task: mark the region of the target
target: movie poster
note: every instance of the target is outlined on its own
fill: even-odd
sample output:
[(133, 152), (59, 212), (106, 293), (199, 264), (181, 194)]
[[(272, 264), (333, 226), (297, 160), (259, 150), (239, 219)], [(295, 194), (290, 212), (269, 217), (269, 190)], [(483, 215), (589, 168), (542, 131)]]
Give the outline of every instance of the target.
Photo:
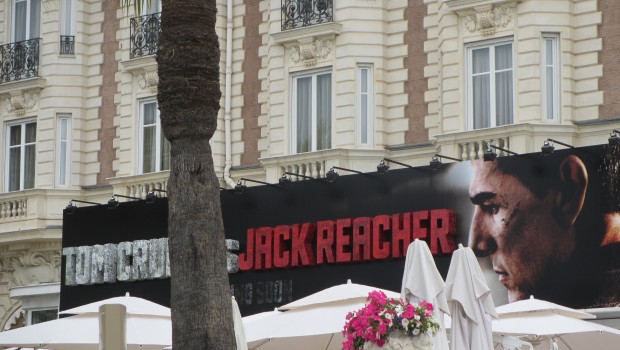
[[(478, 257), (497, 306), (534, 295), (538, 298), (573, 307), (605, 307), (618, 303), (620, 279), (618, 243), (620, 239), (618, 146), (600, 146), (555, 151), (552, 155), (535, 154), (502, 156), (492, 161), (476, 160), (444, 164), (437, 170), (429, 166), (410, 168), (388, 163), (390, 171), (353, 174), (343, 171), (332, 181), (321, 179), (248, 187), (243, 191), (221, 190), (222, 209), (227, 241), (230, 287), (238, 302), (243, 315), (266, 311), (329, 287), (350, 281), (400, 292), (407, 246), (414, 239), (424, 240), (429, 245), (439, 271), (445, 278), (453, 252), (459, 243), (471, 247)], [(159, 197), (153, 204), (142, 201), (123, 202), (115, 210), (102, 206), (83, 207), (64, 215), (61, 310), (109, 297), (132, 294), (169, 306), (169, 263), (167, 259), (167, 200)]]

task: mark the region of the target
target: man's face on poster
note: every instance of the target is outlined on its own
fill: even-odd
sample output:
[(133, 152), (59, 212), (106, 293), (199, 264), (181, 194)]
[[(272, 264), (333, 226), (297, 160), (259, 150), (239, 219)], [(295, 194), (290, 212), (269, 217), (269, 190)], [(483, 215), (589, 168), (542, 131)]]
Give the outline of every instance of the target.
[(544, 194), (537, 196), (520, 181), (516, 176), (507, 174), (497, 168), (497, 162), (480, 161), (472, 161), (473, 175), (469, 190), (470, 199), (475, 206), (471, 229), (469, 245), (478, 256), (489, 256), (500, 281), (508, 290), (509, 302), (528, 298), (542, 281), (549, 276), (550, 271), (569, 259), (574, 247), (574, 237), (567, 232), (567, 228), (558, 217), (558, 191), (551, 189)]

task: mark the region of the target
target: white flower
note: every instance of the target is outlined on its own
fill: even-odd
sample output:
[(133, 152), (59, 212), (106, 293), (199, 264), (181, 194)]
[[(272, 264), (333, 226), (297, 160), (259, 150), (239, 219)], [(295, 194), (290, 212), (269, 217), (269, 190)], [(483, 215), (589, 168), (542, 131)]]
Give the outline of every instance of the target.
[(415, 320), (419, 320), (420, 318), (421, 317), (417, 314), (415, 314), (414, 317)]
[(385, 313), (385, 318), (391, 320), (393, 317), (393, 315), (389, 313), (387, 313), (386, 315)]
[(402, 326), (406, 329), (409, 323), (409, 320), (405, 318), (403, 318), (401, 322)]
[(401, 315), (403, 311), (403, 307), (401, 305), (397, 305), (395, 308), (395, 310), (397, 314), (398, 315), (400, 316)]
[(412, 334), (414, 335), (418, 335), (420, 332), (421, 331), (417, 328), (415, 328), (412, 330)]

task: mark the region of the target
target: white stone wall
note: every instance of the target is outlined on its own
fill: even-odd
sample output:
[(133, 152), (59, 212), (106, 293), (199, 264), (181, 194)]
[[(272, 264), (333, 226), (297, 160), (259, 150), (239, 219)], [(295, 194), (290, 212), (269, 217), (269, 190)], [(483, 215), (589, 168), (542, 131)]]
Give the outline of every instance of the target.
[[(515, 123), (544, 123), (542, 110), (541, 41), (543, 33), (555, 33), (559, 34), (560, 62), (560, 113), (559, 124), (569, 124), (580, 121), (598, 119), (598, 108), (603, 102), (602, 92), (598, 88), (598, 79), (602, 74), (602, 67), (598, 62), (598, 52), (602, 49), (601, 40), (598, 36), (597, 27), (601, 22), (601, 13), (597, 11), (597, 0), (572, 1), (566, 0), (526, 0), (522, 1), (486, 0), (464, 2), (453, 0), (441, 2), (426, 0), (429, 12), (425, 22), (429, 31), (425, 49), (428, 54), (428, 64), (426, 73), (429, 83), (426, 100), (429, 104), (429, 114), (426, 118), (426, 124), (430, 128), (430, 135), (467, 131), (467, 108), (466, 45), (473, 43), (501, 38), (513, 38), (514, 57)], [(495, 24), (491, 34), (476, 30), (469, 30), (467, 25), (472, 23), (469, 16), (496, 7), (509, 9), (511, 13), (506, 23)]]
[(282, 40), (281, 21), (280, 0), (273, 0), (263, 6), (269, 11), (268, 27), (260, 32), (269, 37), (260, 54), (266, 64), (260, 75), (266, 88), (259, 100), (263, 105), (263, 115), (259, 121), (264, 130), (259, 145), (262, 158), (291, 154), (291, 75), (323, 68), (332, 70), (333, 107), (332, 112), (332, 148), (357, 148), (357, 135), (356, 114), (357, 64), (371, 64), (373, 67), (375, 98), (374, 149), (380, 149), (389, 144), (403, 143), (407, 121), (404, 116), (404, 108), (407, 103), (407, 96), (404, 92), (404, 83), (408, 76), (403, 64), (408, 49), (403, 43), (407, 25), (403, 18), (407, 0), (380, 1), (376, 0), (361, 1), (351, 0), (334, 1), (334, 23), (340, 26), (339, 34), (323, 36), (302, 35), (303, 30), (290, 30), (307, 40), (322, 39), (331, 40), (330, 53), (325, 57), (317, 57), (315, 64), (307, 61), (295, 62), (290, 58), (291, 49), (300, 45), (297, 40)]

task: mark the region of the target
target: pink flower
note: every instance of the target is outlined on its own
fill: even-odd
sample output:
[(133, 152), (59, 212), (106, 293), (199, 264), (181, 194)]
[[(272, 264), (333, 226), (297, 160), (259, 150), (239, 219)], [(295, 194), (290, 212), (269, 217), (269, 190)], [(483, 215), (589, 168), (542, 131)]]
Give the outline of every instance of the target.
[(433, 305), (424, 301), (419, 304), (411, 304), (399, 299), (388, 298), (382, 291), (372, 291), (368, 296), (366, 305), (361, 309), (347, 314), (345, 325), (342, 331), (344, 338), (342, 345), (344, 350), (361, 350), (366, 342), (374, 343), (381, 347), (385, 344), (391, 331), (399, 331), (415, 335), (421, 333), (434, 334), (440, 326), (432, 318)]

